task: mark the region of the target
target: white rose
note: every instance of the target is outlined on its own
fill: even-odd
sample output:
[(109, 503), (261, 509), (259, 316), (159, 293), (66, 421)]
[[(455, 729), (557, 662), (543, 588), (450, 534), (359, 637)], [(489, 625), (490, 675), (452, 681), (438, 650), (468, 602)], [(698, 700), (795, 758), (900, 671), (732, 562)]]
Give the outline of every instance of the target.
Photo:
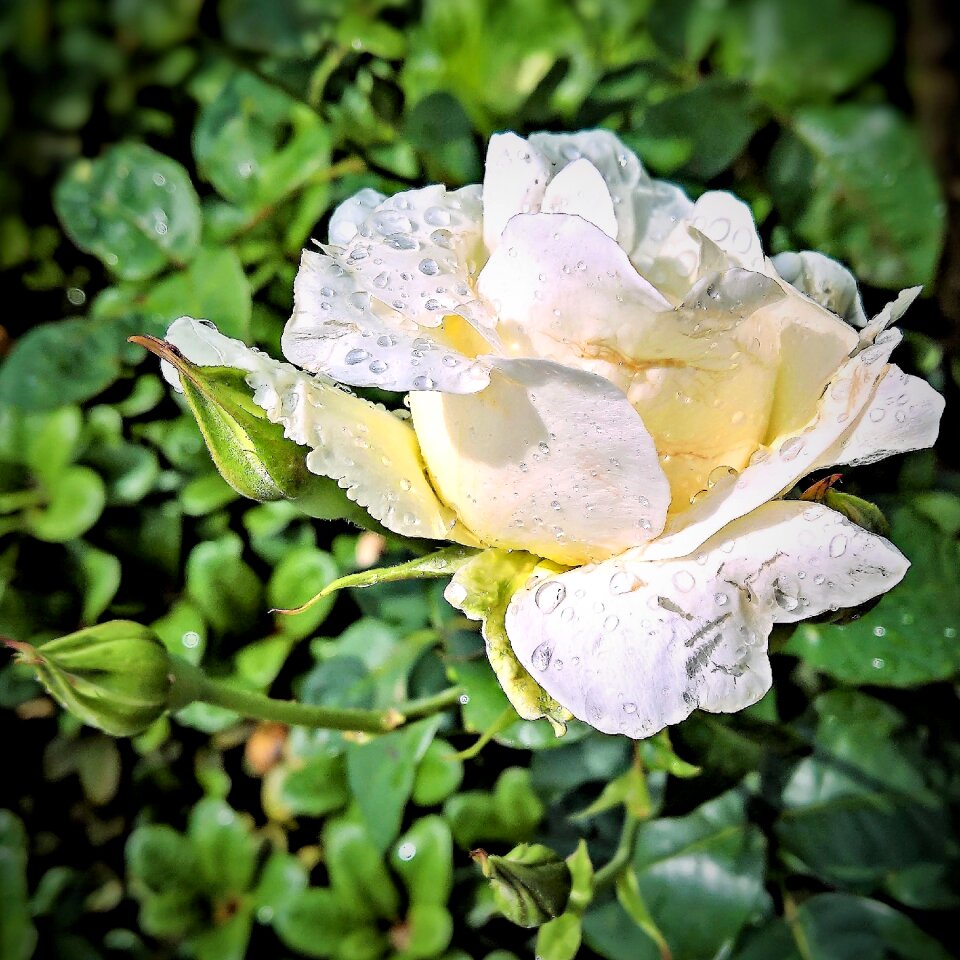
[[(282, 348), (292, 365), (279, 363), (186, 317), (174, 324), (168, 337), (194, 362), (228, 364), (247, 370), (258, 403), (302, 445), (311, 471), (334, 478), (380, 522), (397, 533), (489, 548), (455, 574), (446, 596), (472, 616), (483, 617), (492, 663), (523, 716), (559, 715), (551, 699), (602, 731), (642, 738), (700, 709), (729, 713), (759, 700), (771, 682), (766, 640), (773, 626), (864, 603), (899, 582), (909, 564), (894, 546), (822, 505), (781, 499), (806, 474), (829, 466), (860, 464), (933, 443), (944, 401), (927, 384), (886, 363), (901, 336), (892, 326), (919, 291), (905, 291), (868, 324), (851, 274), (816, 252), (764, 257), (749, 208), (727, 192), (708, 192), (692, 203), (676, 186), (651, 179), (614, 134), (597, 130), (570, 135), (494, 136), (489, 145), (484, 184), (451, 191), (437, 185), (388, 197), (366, 189), (336, 209), (323, 252), (304, 252)], [(341, 390), (334, 383), (409, 392), (409, 421)], [(510, 587), (499, 602), (490, 593), (490, 578)]]

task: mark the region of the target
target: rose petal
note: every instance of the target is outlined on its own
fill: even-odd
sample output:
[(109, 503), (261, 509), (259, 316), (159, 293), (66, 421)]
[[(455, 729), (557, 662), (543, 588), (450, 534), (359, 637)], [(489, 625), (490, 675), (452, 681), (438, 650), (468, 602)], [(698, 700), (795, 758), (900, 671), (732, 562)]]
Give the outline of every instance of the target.
[(764, 255), (751, 210), (746, 204), (728, 192), (722, 191), (708, 191), (698, 198), (688, 216), (691, 225), (716, 244), (739, 266), (759, 272), (764, 272)]
[(490, 545), (524, 550), (566, 564), (605, 558), (657, 535), (663, 525), (670, 494), (651, 437), (623, 394), (605, 378), (540, 359), (496, 360), (489, 387), (473, 396), (424, 393), (410, 395), (410, 407), (425, 459), (438, 491), (471, 530)]
[[(598, 227), (578, 216), (536, 214), (514, 216), (502, 234), (501, 243), (478, 277), (478, 290), (493, 306), (499, 318), (497, 331), (505, 352), (525, 356), (538, 356), (562, 362), (605, 359), (591, 354), (606, 346), (624, 355), (638, 343), (656, 337), (663, 350), (664, 335), (658, 335), (657, 314), (671, 305), (634, 269), (623, 250)], [(605, 375), (614, 373), (609, 364), (600, 368)]]
[(851, 272), (838, 262), (818, 252), (804, 251), (799, 253), (789, 252), (782, 253), (772, 258), (773, 265), (782, 278), (808, 297), (854, 326), (861, 328), (868, 322), (863, 310), (856, 280)]
[(386, 196), (378, 191), (368, 188), (363, 188), (345, 201), (338, 205), (331, 217), (329, 228), (330, 243), (342, 246), (347, 244), (356, 237), (359, 228), (365, 221), (373, 210), (386, 200)]
[(596, 168), (586, 159), (580, 159), (569, 164), (550, 181), (544, 194), (540, 212), (576, 215), (595, 225), (613, 240), (617, 239), (618, 227), (613, 203), (603, 178)]
[[(489, 380), (485, 364), (474, 357), (490, 348), (485, 338), (462, 317), (452, 314), (436, 317), (441, 326), (424, 327), (369, 293), (361, 276), (346, 267), (341, 258), (304, 251), (295, 284), (293, 313), (285, 328), (282, 339), (283, 354), (292, 362), (312, 372), (320, 372), (354, 386), (368, 386), (397, 391), (437, 388), (452, 392), (472, 392), (483, 388)], [(459, 341), (450, 331), (455, 327), (469, 333)], [(456, 349), (465, 339), (467, 349)]]
[(440, 501), (427, 478), (416, 436), (410, 426), (382, 407), (351, 395), (331, 383), (309, 375), (218, 333), (212, 325), (184, 317), (174, 322), (166, 336), (189, 360), (202, 365), (225, 365), (248, 371), (247, 382), (254, 391), (254, 401), (265, 410), (271, 422), (282, 423), (287, 437), (311, 449), (305, 460), (311, 472), (337, 480), (351, 498), (389, 529), (403, 535), (455, 541), (473, 546), (479, 543), (458, 521), (454, 513)]
[(484, 185), (484, 240), (490, 252), (496, 249), (507, 222), (516, 214), (538, 212), (548, 182), (568, 165), (583, 159), (595, 167), (603, 179), (613, 203), (618, 226), (617, 237), (619, 243), (641, 269), (652, 261), (660, 244), (677, 222), (688, 214), (692, 205), (682, 190), (666, 182), (651, 180), (636, 157), (611, 131), (593, 130), (572, 134), (536, 133), (526, 141), (512, 134), (493, 135), (488, 148)]
[(507, 611), (506, 626), (515, 654), (537, 682), (574, 715), (604, 732), (642, 738), (683, 719), (696, 709), (731, 713), (759, 700), (772, 681), (765, 646), (773, 622), (790, 622), (836, 606), (855, 606), (894, 586), (908, 566), (896, 548), (820, 505), (783, 501), (767, 504), (706, 543), (698, 556), (660, 562), (641, 562), (634, 551), (603, 563), (562, 573), (544, 572), (515, 597)]
[(832, 447), (822, 457), (816, 468), (840, 465), (864, 465), (897, 454), (932, 446), (938, 436), (940, 420), (945, 404), (944, 398), (925, 381), (919, 378), (907, 375), (895, 365), (889, 365), (879, 382), (872, 396), (852, 428)]
[(822, 456), (849, 427), (869, 400), (878, 379), (883, 375), (885, 361), (900, 339), (898, 332), (889, 330), (879, 336), (876, 344), (845, 361), (824, 393), (815, 416), (802, 433), (781, 438), (774, 449), (759, 449), (741, 475), (722, 479), (703, 497), (682, 513), (671, 516), (661, 538), (642, 548), (646, 559), (664, 559), (686, 555), (723, 527), (785, 491), (819, 464)]
[(901, 290), (893, 301), (888, 302), (880, 312), (872, 318), (868, 324), (860, 331), (860, 349), (866, 349), (875, 342), (880, 334), (901, 318), (909, 307), (916, 299), (922, 290), (921, 285)]

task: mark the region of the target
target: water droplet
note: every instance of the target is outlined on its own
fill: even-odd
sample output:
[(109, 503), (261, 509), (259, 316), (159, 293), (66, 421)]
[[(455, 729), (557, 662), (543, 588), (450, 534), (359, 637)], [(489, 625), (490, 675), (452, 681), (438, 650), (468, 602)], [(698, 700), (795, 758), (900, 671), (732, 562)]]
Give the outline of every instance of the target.
[(622, 706), (624, 711), (629, 714), (635, 714), (637, 711), (637, 704), (633, 702), (624, 702)]
[(615, 630), (619, 624), (619, 619), (616, 615), (610, 614), (603, 622), (603, 629), (609, 632)]
[(540, 585), (536, 591), (534, 599), (537, 606), (542, 612), (548, 614), (554, 611), (564, 599), (566, 595), (566, 589), (564, 585), (558, 581), (552, 580)]
[(384, 242), (390, 247), (397, 250), (414, 250), (419, 247), (419, 243), (413, 238), (403, 233), (395, 233), (386, 237)]
[(376, 359), (370, 363), (369, 368), (370, 372), (376, 375), (384, 374), (388, 368), (388, 363), (380, 359)]
[(542, 671), (547, 669), (551, 660), (553, 651), (548, 641), (544, 641), (535, 648), (531, 656), (531, 662), (533, 667), (538, 670)]
[(387, 272), (381, 272), (373, 279), (374, 286), (380, 289), (384, 289), (389, 284), (389, 276)]
[(415, 844), (409, 841), (403, 843), (398, 847), (397, 854), (398, 858), (402, 861), (407, 862), (411, 861), (416, 855), (417, 851)]
[(877, 423), (883, 420), (885, 416), (885, 410), (881, 408), (872, 408), (869, 413), (869, 418), (872, 422)]
[(355, 365), (363, 362), (368, 359), (370, 356), (369, 352), (361, 348), (354, 348), (347, 352), (344, 358), (345, 363), (349, 365)]
[(429, 311), (435, 311), (441, 309), (442, 306), (440, 302), (434, 298), (430, 298), (424, 303), (425, 308)]
[(777, 604), (784, 610), (789, 612), (795, 610), (799, 605), (799, 600), (786, 589), (789, 585), (781, 582), (780, 577), (773, 582), (774, 598)]
[(688, 592), (695, 586), (696, 582), (694, 577), (688, 570), (679, 570), (673, 576), (672, 581), (676, 588), (682, 592)]
[(715, 603), (719, 606), (725, 606), (729, 602), (729, 598), (727, 594), (722, 592), (717, 592), (714, 597)]
[(711, 488), (725, 478), (734, 478), (738, 476), (738, 471), (732, 467), (725, 465), (720, 465), (712, 470), (708, 476), (707, 481), (708, 488)]
[(795, 459), (802, 451), (805, 445), (804, 439), (797, 437), (792, 437), (783, 443), (779, 451), (781, 459), (789, 461)]
[(832, 538), (829, 545), (829, 555), (834, 558), (842, 556), (846, 550), (848, 542), (848, 538), (844, 535), (840, 534)]
[(436, 275), (439, 271), (439, 267), (436, 261), (430, 258), (425, 258), (419, 262), (419, 270), (424, 274), (430, 276)]
[(885, 627), (881, 625), (878, 625), (873, 628), (873, 633), (875, 637), (881, 638), (886, 636), (887, 631)]
[(562, 505), (559, 500), (555, 500), (551, 502), (551, 508), (555, 511), (559, 511), (562, 509)]
[(610, 592), (615, 595), (624, 594), (629, 592), (639, 586), (640, 581), (635, 575), (625, 570), (619, 570), (611, 576), (609, 583)]
[(187, 631), (182, 638), (182, 643), (185, 648), (193, 649), (199, 646), (200, 640), (199, 634), (193, 631)]
[(885, 660), (882, 658), (873, 658), (872, 663), (872, 667), (875, 669), (882, 669), (885, 665)]
[(465, 705), (470, 702), (470, 698), (468, 694), (465, 693), (460, 695), (459, 700), (460, 705)]
[(435, 383), (429, 376), (419, 376), (414, 379), (412, 386), (416, 390), (429, 391), (434, 389)]
[(545, 455), (550, 453), (550, 449), (547, 443), (540, 441), (538, 445), (539, 452)]

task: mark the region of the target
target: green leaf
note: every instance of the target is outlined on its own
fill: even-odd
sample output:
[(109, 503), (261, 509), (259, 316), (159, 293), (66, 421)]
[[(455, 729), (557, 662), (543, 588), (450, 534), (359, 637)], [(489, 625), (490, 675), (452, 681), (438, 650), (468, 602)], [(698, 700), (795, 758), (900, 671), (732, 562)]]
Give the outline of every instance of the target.
[[(749, 81), (759, 93), (778, 106), (806, 101), (821, 101), (845, 92), (863, 80), (887, 61), (895, 39), (893, 16), (879, 6), (854, 0), (808, 0), (803, 5), (777, 0), (742, 0), (728, 6), (721, 21), (719, 63), (726, 72)], [(828, 29), (814, 29), (818, 25), (829, 25)]]
[(446, 905), (451, 893), (453, 884), (453, 862), (452, 839), (450, 828), (442, 817), (436, 815), (423, 817), (415, 821), (407, 831), (399, 837), (391, 852), (390, 861), (393, 871), (403, 880), (411, 904)]
[(219, 0), (219, 18), (228, 41), (235, 46), (277, 56), (301, 59), (315, 54), (328, 33), (331, 14), (337, 7), (328, 0), (277, 0), (265, 6), (258, 0)]
[(836, 691), (820, 696), (814, 704), (818, 717), (814, 755), (799, 762), (784, 786), (783, 810), (776, 827), (782, 851), (791, 862), (829, 883), (865, 893), (924, 863), (944, 863), (960, 853), (951, 835), (949, 815), (937, 791), (925, 782), (926, 761), (916, 742), (905, 733), (906, 719), (887, 704), (852, 691)]
[(296, 765), (280, 765), (271, 770), (264, 784), (263, 805), (272, 819), (287, 820), (302, 815), (320, 817), (344, 807), (350, 799), (344, 759), (341, 754), (321, 753), (299, 761)]
[(449, 945), (454, 932), (453, 917), (444, 905), (434, 903), (414, 902), (410, 907), (406, 920), (409, 940), (406, 946), (397, 956), (397, 960), (429, 960), (440, 955)]
[(97, 522), (104, 508), (106, 497), (103, 481), (92, 469), (82, 466), (73, 466), (64, 470), (47, 487), (47, 503), (42, 507), (26, 511), (24, 515), (26, 527), (32, 536), (44, 541), (60, 543), (67, 542), (83, 535)]
[[(289, 551), (276, 566), (267, 585), (267, 600), (271, 608), (294, 608), (306, 598), (316, 595), (334, 580), (339, 572), (336, 562), (331, 554), (309, 547), (303, 547)], [(276, 615), (275, 620), (277, 628), (287, 637), (299, 639), (312, 635), (327, 617), (335, 601), (335, 597), (329, 596), (302, 613), (290, 615)]]
[(814, 896), (799, 907), (791, 921), (778, 920), (748, 941), (744, 948), (734, 954), (735, 960), (862, 960), (869, 957), (882, 957), (886, 960), (949, 960), (951, 955), (939, 944), (904, 915), (879, 902), (844, 894), (828, 893)]
[(186, 563), (186, 585), (189, 596), (213, 629), (220, 633), (243, 633), (263, 614), (262, 586), (256, 574), (241, 558), (243, 544), (239, 538), (231, 534), (218, 540), (199, 543), (191, 552)]
[(931, 282), (943, 242), (946, 209), (934, 171), (917, 136), (901, 115), (886, 106), (851, 104), (803, 108), (792, 117), (789, 131), (780, 139), (771, 156), (770, 179), (773, 196), (792, 229), (807, 245), (848, 264), (863, 282), (892, 289)]
[(28, 898), (27, 877), (27, 865), (28, 859), (27, 836), (22, 822), (9, 810), (0, 810), (0, 900), (4, 904), (0, 914), (0, 956), (7, 960), (28, 960), (33, 954), (37, 939), (37, 933), (32, 921)]
[(179, 317), (186, 315), (211, 321), (226, 336), (241, 339), (249, 339), (252, 308), (250, 286), (237, 253), (229, 247), (217, 248), (204, 246), (200, 248), (188, 266), (162, 279), (148, 290), (145, 297), (138, 289), (135, 293), (138, 312), (157, 319), (163, 330)]
[(50, 410), (67, 404), (80, 403), (100, 393), (118, 379), (123, 369), (123, 342), (130, 331), (131, 317), (120, 320), (70, 319), (33, 327), (17, 340), (0, 369), (0, 403), (29, 410)]
[[(640, 895), (654, 923), (661, 932), (675, 960), (699, 960), (727, 951), (746, 922), (767, 903), (764, 885), (765, 845), (762, 833), (747, 821), (742, 794), (733, 790), (705, 804), (686, 817), (656, 819), (640, 826), (632, 862)], [(589, 910), (584, 919), (584, 939), (590, 947), (611, 960), (653, 960), (661, 955), (653, 940), (637, 927), (619, 904), (611, 902)]]
[[(743, 84), (712, 78), (657, 102), (644, 110), (640, 121), (624, 140), (663, 174), (680, 170), (687, 175), (704, 181), (716, 176), (728, 167), (742, 153), (764, 119), (764, 111)], [(676, 152), (672, 163), (665, 164), (661, 145), (664, 141), (673, 144)]]
[(244, 893), (250, 888), (254, 875), (260, 843), (252, 833), (247, 822), (222, 800), (208, 797), (199, 801), (191, 810), (187, 833), (197, 857), (199, 878), (203, 889), (215, 894), (234, 895)]
[(349, 743), (346, 750), (348, 780), (353, 794), (356, 799), (371, 841), (380, 852), (384, 851), (398, 833), (405, 808), (412, 791), (416, 768), (435, 734), (441, 720), (441, 716), (433, 716), (387, 734), (379, 736), (363, 744)]
[(544, 804), (532, 789), (528, 770), (518, 767), (504, 769), (498, 778), (492, 792), (476, 790), (461, 792), (450, 797), (444, 804), (443, 813), (450, 826), (457, 845), (465, 849), (473, 847), (479, 839), (487, 842), (498, 841), (517, 843), (530, 840), (545, 812)]
[(159, 0), (146, 4), (136, 0), (113, 0), (112, 11), (117, 24), (125, 33), (150, 49), (162, 49), (189, 39), (196, 26), (196, 20), (203, 0)]
[(457, 790), (464, 776), (464, 768), (462, 760), (455, 755), (454, 749), (446, 740), (435, 738), (428, 746), (417, 768), (412, 793), (412, 797), (415, 804), (422, 807), (435, 805), (440, 803)]
[(82, 623), (88, 625), (96, 622), (109, 606), (119, 589), (121, 578), (121, 564), (117, 557), (110, 553), (98, 549), (83, 541), (77, 541), (67, 545), (79, 572), (83, 593), (83, 602), (81, 616)]
[(899, 507), (891, 513), (892, 538), (912, 563), (903, 582), (883, 597), (877, 606), (854, 622), (841, 626), (802, 624), (784, 648), (817, 669), (846, 683), (899, 687), (908, 687), (950, 677), (960, 668), (960, 595), (948, 585), (949, 572), (957, 569), (959, 558), (956, 542), (911, 508)]
[(282, 904), (275, 915), (273, 925), (279, 937), (287, 947), (309, 957), (325, 959), (333, 956), (345, 935), (356, 928), (356, 921), (330, 889), (309, 888), (295, 893)]
[(558, 736), (563, 734), (572, 715), (545, 692), (520, 663), (513, 651), (505, 626), (506, 610), (513, 596), (527, 581), (539, 562), (538, 558), (524, 552), (489, 549), (476, 554), (457, 570), (445, 594), (447, 599), (471, 619), (481, 621), (487, 656), (501, 686), (511, 704), (522, 718), (532, 720), (547, 717)]
[(54, 193), (54, 205), (66, 232), (78, 247), (97, 256), (119, 277), (134, 280), (148, 278), (170, 264), (185, 264), (195, 255), (200, 239), (200, 210), (197, 196), (186, 172), (176, 161), (142, 144), (126, 143), (114, 146), (96, 159), (78, 161), (57, 183)]
[(330, 137), (319, 116), (308, 107), (250, 73), (236, 72), (217, 96), (203, 107), (194, 132), (193, 147), (199, 171), (227, 199), (245, 206), (272, 204), (301, 186), (313, 176), (329, 166)]
[(349, 905), (350, 912), (357, 918), (395, 920), (399, 910), (399, 896), (383, 861), (381, 849), (375, 844), (362, 824), (340, 820), (328, 822), (323, 833), (326, 866), (332, 888), (342, 903)]
[(131, 834), (126, 847), (126, 861), (128, 874), (133, 882), (153, 893), (175, 892), (188, 893), (200, 889), (199, 861), (193, 845), (189, 839), (166, 824), (151, 824), (138, 828)]
[(578, 915), (568, 912), (549, 921), (539, 927), (536, 943), (536, 956), (544, 960), (575, 960), (581, 943), (582, 935), (582, 922)]

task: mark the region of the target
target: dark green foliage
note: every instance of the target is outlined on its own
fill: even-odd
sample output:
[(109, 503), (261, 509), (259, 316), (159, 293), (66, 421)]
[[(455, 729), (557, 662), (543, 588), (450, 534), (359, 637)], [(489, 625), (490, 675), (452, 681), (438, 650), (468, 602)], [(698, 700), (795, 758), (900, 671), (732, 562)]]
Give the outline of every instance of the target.
[[(195, 703), (130, 741), (115, 741), (55, 711), (27, 667), (0, 662), (0, 725), (9, 756), (0, 794), (0, 960), (315, 957), (342, 960), (658, 959), (801, 960), (945, 960), (954, 944), (960, 868), (957, 709), (960, 477), (954, 448), (849, 472), (845, 492), (880, 500), (912, 568), (903, 584), (853, 623), (802, 625), (774, 659), (775, 690), (739, 716), (700, 715), (637, 747), (573, 721), (560, 741), (547, 721), (513, 721), (475, 630), (442, 600), (443, 579), (359, 586), (371, 568), (424, 554), (355, 527), (360, 512), (333, 483), (296, 502), (242, 500), (215, 469), (186, 399), (173, 397), (131, 334), (161, 335), (175, 317), (190, 313), (277, 356), (300, 249), (325, 235), (333, 206), (365, 186), (389, 193), (413, 184), (477, 182), (491, 131), (612, 127), (655, 173), (689, 189), (730, 188), (750, 202), (769, 251), (815, 248), (845, 261), (862, 281), (868, 308), (911, 283), (934, 287), (950, 213), (926, 149), (947, 122), (906, 38), (924, 5), (863, 0), (367, 0), (9, 0), (0, 14), (0, 269), (5, 299), (0, 328), (0, 634), (37, 645), (108, 619), (148, 623), (166, 648), (234, 687), (325, 706), (383, 708), (460, 684), (462, 705), (377, 739), (244, 722), (228, 710)], [(500, 855), (527, 843), (574, 884), (538, 934), (506, 923), (469, 849)], [(909, 344), (896, 359), (956, 400), (957, 339), (928, 296), (904, 318)], [(268, 425), (238, 397), (248, 417), (207, 426), (233, 448)], [(339, 577), (353, 584), (293, 617), (268, 612), (302, 604)], [(476, 758), (457, 756), (493, 727), (497, 732)], [(622, 834), (626, 810), (644, 821)], [(949, 404), (943, 436), (957, 429)]]

